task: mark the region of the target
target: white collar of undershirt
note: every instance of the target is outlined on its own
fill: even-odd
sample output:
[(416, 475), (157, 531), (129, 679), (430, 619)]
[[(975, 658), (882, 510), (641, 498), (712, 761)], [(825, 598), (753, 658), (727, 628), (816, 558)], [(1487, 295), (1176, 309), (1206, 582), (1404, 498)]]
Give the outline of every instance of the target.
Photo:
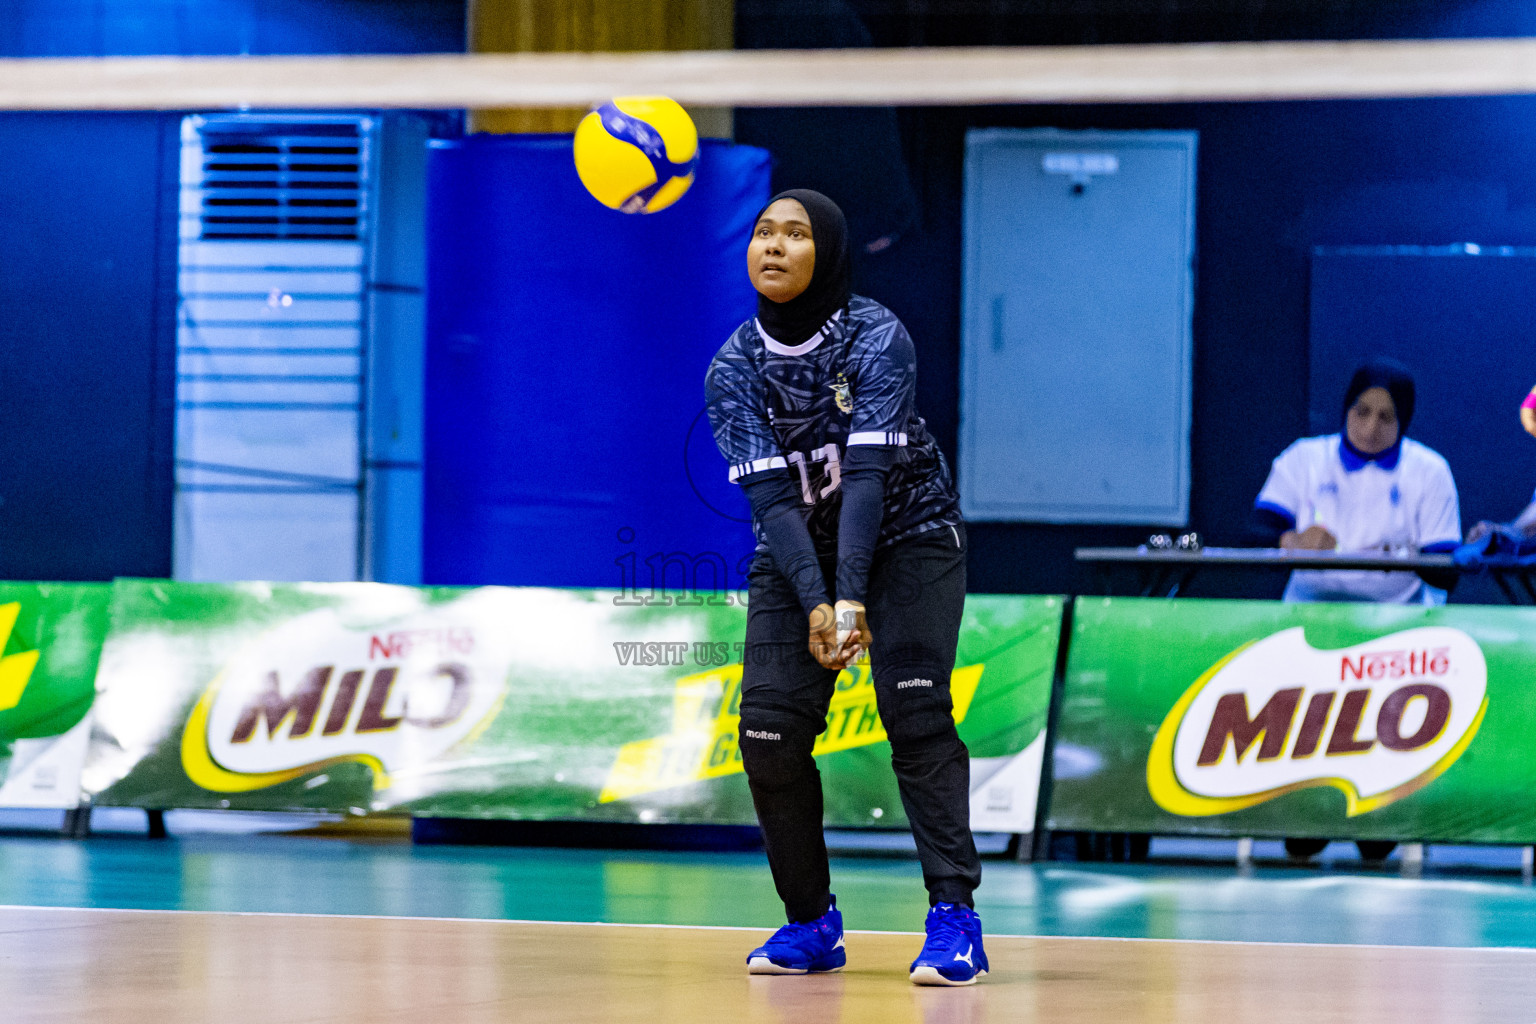
[(786, 345), (774, 339), (766, 330), (760, 320), (754, 318), (756, 329), (762, 338), (768, 351), (777, 355), (798, 356), (812, 352), (831, 332), (832, 325), (840, 319), (843, 310), (839, 309), (815, 334), (805, 341), (797, 345)]

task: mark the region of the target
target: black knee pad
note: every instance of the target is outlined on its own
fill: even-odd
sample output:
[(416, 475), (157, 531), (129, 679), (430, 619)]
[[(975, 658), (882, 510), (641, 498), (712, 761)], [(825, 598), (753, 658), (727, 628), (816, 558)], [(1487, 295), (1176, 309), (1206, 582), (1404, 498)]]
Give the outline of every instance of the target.
[(908, 664), (880, 673), (876, 680), (876, 689), (879, 700), (881, 717), (895, 756), (924, 759), (932, 756), (949, 756), (959, 742), (952, 715), (952, 704), (948, 688), (949, 672), (930, 666)]
[(817, 725), (796, 714), (743, 706), (739, 726), (739, 742), (744, 767), (753, 786), (775, 788), (791, 784), (804, 775), (816, 771), (812, 753), (817, 733)]
[(943, 763), (968, 752), (952, 720), (941, 723), (929, 723), (931, 728), (923, 732), (903, 730), (891, 738), (893, 760), (899, 763), (914, 764)]

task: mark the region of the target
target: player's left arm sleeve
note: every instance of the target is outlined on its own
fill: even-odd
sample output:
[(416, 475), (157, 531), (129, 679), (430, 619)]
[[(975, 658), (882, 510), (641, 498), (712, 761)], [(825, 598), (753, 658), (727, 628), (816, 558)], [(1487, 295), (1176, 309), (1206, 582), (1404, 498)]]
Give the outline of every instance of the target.
[(896, 457), (896, 449), (892, 446), (862, 445), (848, 448), (841, 474), (842, 505), (839, 512), (836, 599), (864, 603), (869, 570), (883, 515), (886, 476)]
[(907, 426), (914, 413), (916, 373), (915, 348), (901, 321), (893, 319), (888, 325), (881, 325), (883, 337), (860, 346), (850, 364), (853, 409), (847, 443), (849, 449), (865, 445), (904, 447), (907, 443)]
[(1457, 489), (1448, 467), (1443, 467), (1431, 479), (1418, 514), (1419, 535), (1418, 540), (1421, 551), (1442, 553), (1450, 551), (1461, 543), (1462, 535)]
[(884, 510), (886, 477), (897, 456), (897, 450), (907, 444), (906, 428), (914, 411), (916, 370), (914, 346), (902, 323), (893, 317), (858, 346), (849, 365), (853, 408), (841, 475), (842, 504), (839, 515), (836, 599), (864, 603), (870, 564)]

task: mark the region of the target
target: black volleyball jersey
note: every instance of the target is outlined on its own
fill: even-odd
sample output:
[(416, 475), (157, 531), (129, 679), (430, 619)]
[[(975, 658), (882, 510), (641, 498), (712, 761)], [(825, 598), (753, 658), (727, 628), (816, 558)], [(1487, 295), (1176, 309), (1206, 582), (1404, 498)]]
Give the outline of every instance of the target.
[[(729, 464), (732, 482), (768, 469), (787, 468), (798, 481), (810, 535), (819, 555), (833, 555), (837, 547), (842, 454), (852, 445), (895, 445), (898, 456), (887, 477), (877, 548), (935, 528), (961, 523), (957, 497), (947, 463), (915, 409), (916, 353), (906, 329), (892, 312), (871, 299), (857, 295), (815, 335), (799, 345), (784, 345), (771, 338), (755, 318), (739, 327), (714, 357), (705, 376), (708, 414), (716, 443)], [(760, 523), (753, 523), (761, 547), (765, 542)]]

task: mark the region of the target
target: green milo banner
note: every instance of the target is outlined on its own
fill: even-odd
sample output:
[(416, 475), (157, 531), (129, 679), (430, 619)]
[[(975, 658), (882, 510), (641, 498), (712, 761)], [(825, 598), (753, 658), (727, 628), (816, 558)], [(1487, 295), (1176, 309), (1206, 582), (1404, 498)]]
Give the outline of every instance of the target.
[(1149, 599), (1081, 599), (1077, 602), (1054, 750), (1050, 828), (1074, 830), (1472, 842), (1536, 842), (1536, 764), (1529, 747), (1536, 730), (1536, 609), (1467, 606), (1427, 607)]
[[(119, 580), (113, 591), (112, 630), (101, 658), (95, 733), (85, 784), (99, 805), (391, 811), (430, 816), (670, 822), (749, 823), (755, 820), (736, 745), (745, 609), (733, 603), (643, 604), (624, 592), (519, 588), (429, 589), (370, 584), (199, 584)], [(952, 685), (957, 723), (974, 756), (973, 826), (979, 830), (1031, 831), (1062, 605), (1058, 597), (969, 598)], [(866, 664), (842, 672), (817, 752), (826, 782), (828, 823), (896, 826), (904, 821)]]
[(108, 584), (65, 584), (0, 582), (0, 807), (72, 808), (79, 804), (81, 768), (85, 758), (98, 657), (107, 628)]

